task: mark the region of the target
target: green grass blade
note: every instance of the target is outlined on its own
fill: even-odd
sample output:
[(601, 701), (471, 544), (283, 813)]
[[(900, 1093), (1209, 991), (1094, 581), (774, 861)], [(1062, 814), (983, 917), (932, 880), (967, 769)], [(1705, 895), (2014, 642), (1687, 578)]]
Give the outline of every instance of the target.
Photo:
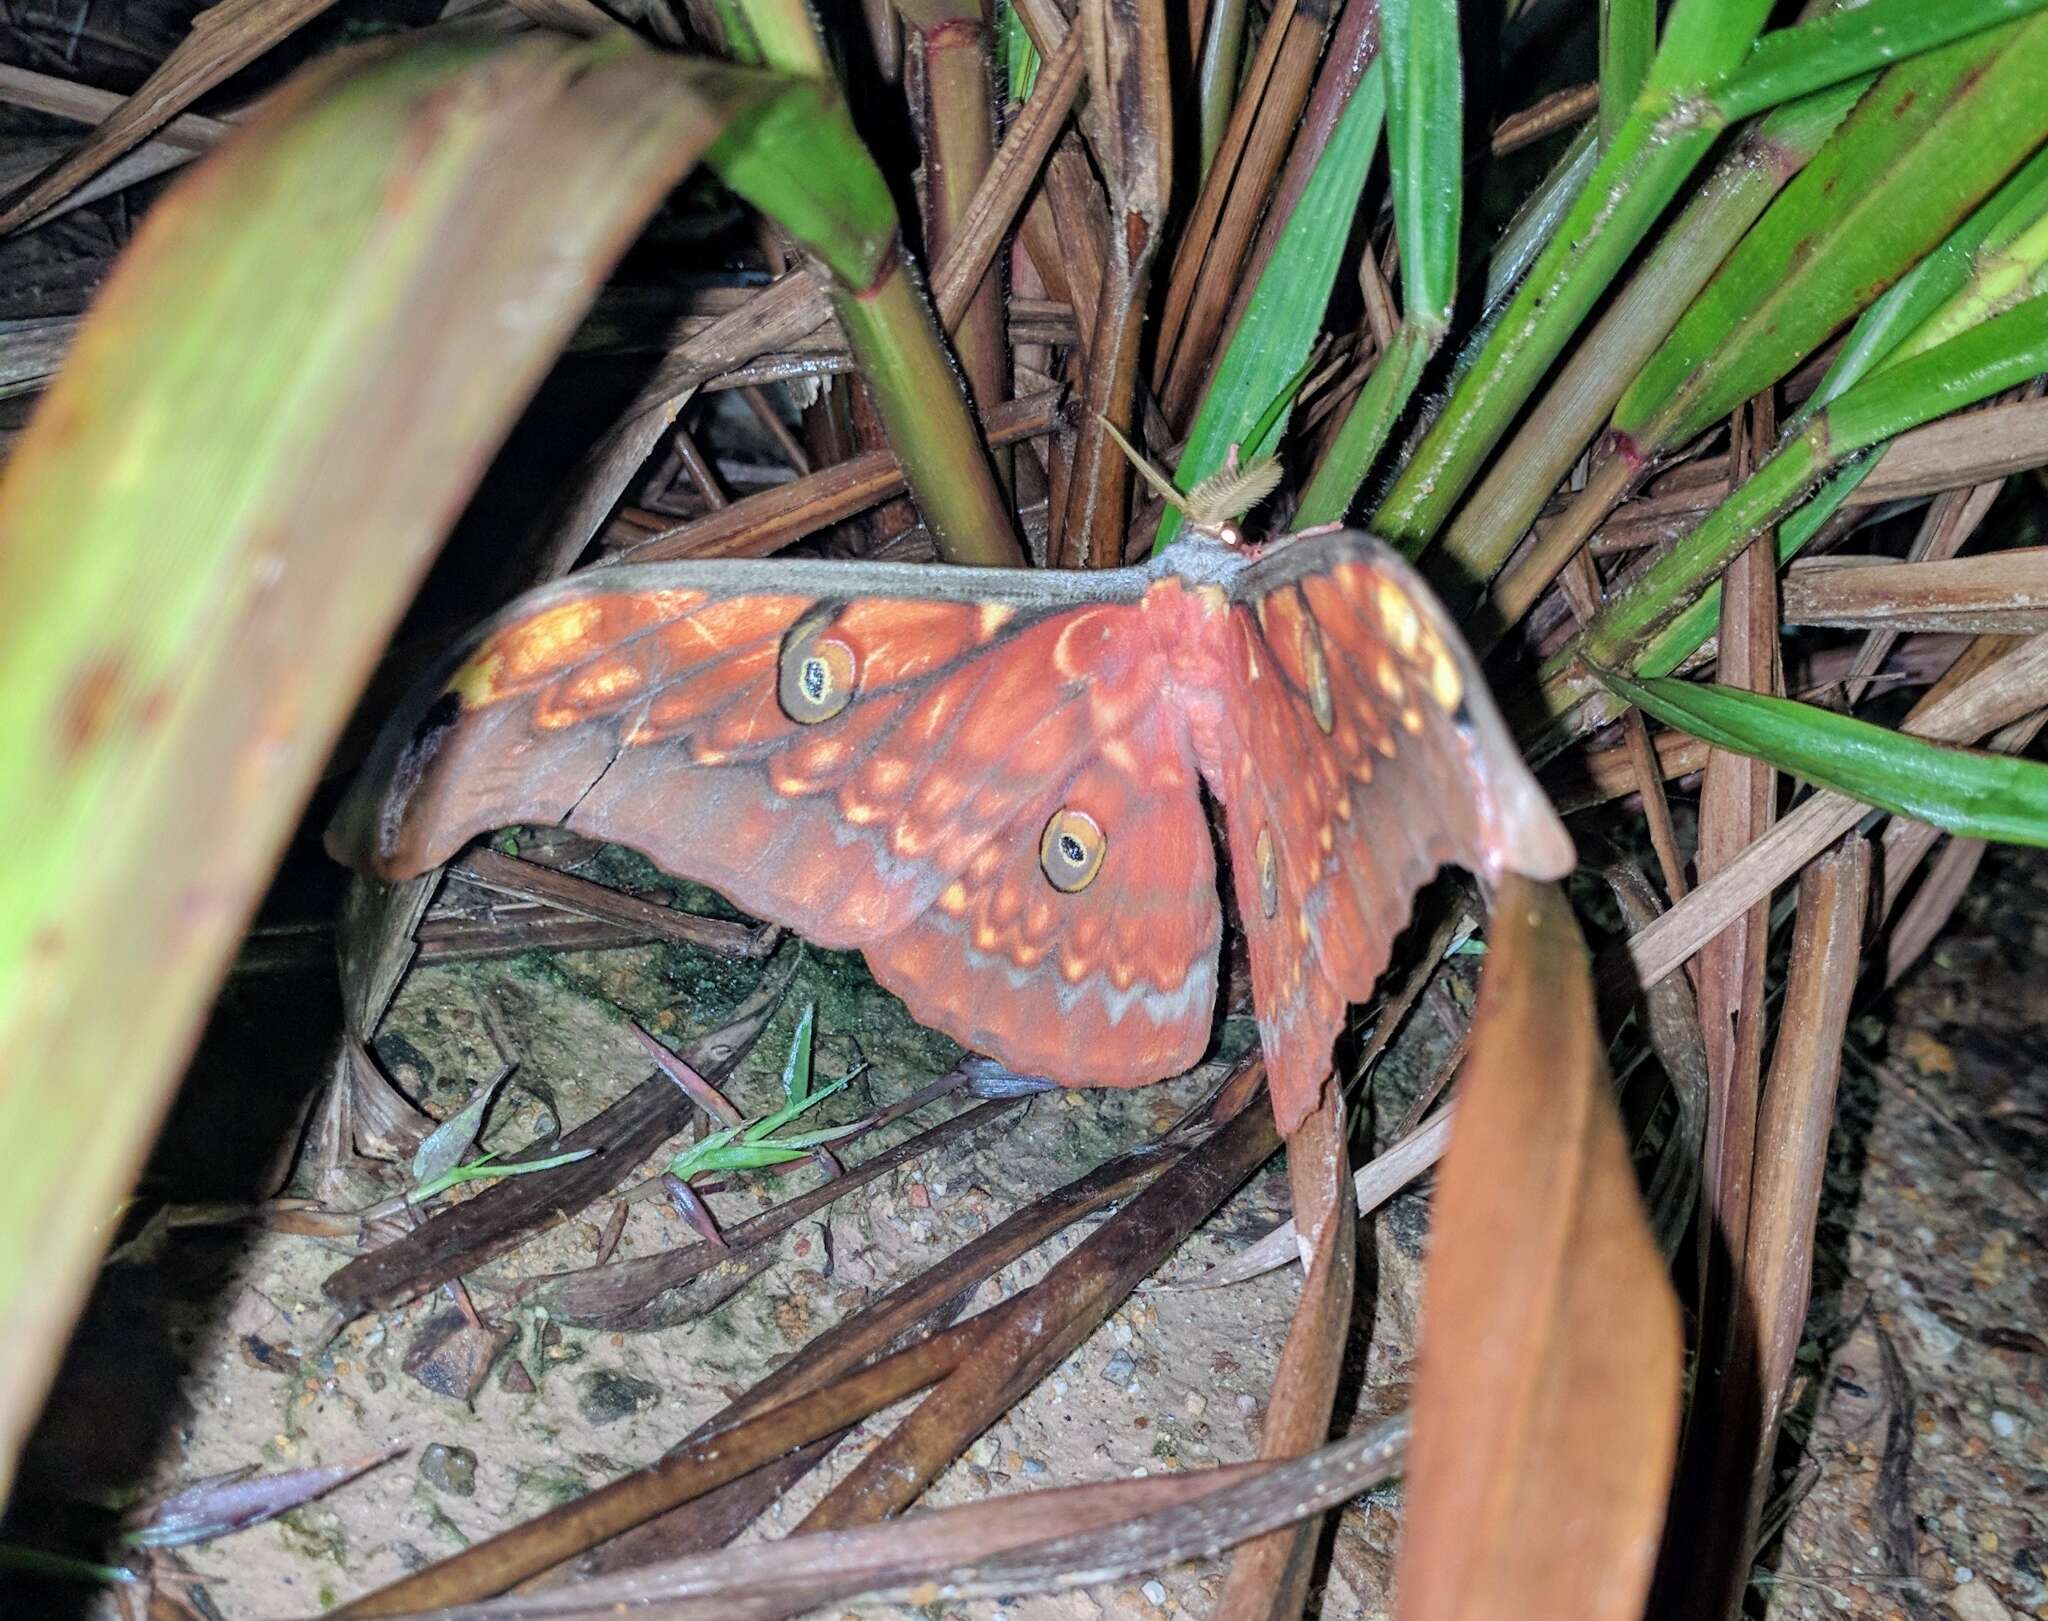
[(1651, 99), (1627, 119), (1560, 226), (1498, 318), (1484, 347), (1462, 376), (1378, 509), (1371, 526), (1414, 557), (1427, 546), (1578, 327), (1716, 139), (1720, 126), (1673, 115), (1671, 107)]
[[(1799, 432), (1819, 401), (1825, 405), (1867, 375), (1916, 357), (1929, 333), (1946, 329), (1945, 315), (1968, 292), (1975, 272), (1995, 281), (2012, 261), (2005, 249), (2026, 234), (2022, 227), (2040, 223), (2038, 210), (2048, 206), (2048, 149), (2027, 164), (1957, 232), (1864, 315), (1816, 393), (1791, 424)], [(1777, 558), (1781, 566), (1793, 559), (1874, 469), (1885, 442), (1881, 439), (1870, 451), (1840, 467), (1805, 504), (1792, 513), (1778, 527)], [(1635, 673), (1657, 677), (1674, 671), (1706, 642), (1717, 625), (1720, 590), (1718, 583), (1651, 637), (1631, 663)], [(1984, 319), (1993, 302), (1988, 296), (1966, 301), (1977, 320)]]
[(411, 1163), (411, 1174), (416, 1183), (431, 1182), (461, 1162), (481, 1131), (485, 1115), (499, 1087), (511, 1072), (508, 1067), (492, 1079), (479, 1084), (463, 1107), (429, 1133), (416, 1150)]
[(1603, 145), (1610, 143), (1644, 86), (1656, 49), (1657, 0), (1601, 0), (1599, 24), (1600, 98), (1599, 137)]
[(2046, 0), (1875, 0), (1840, 7), (1810, 21), (1763, 35), (1746, 61), (1713, 92), (1716, 100), (1730, 120), (1745, 117), (1837, 82), (1898, 63), (1983, 30), (2041, 10)]
[(1773, 7), (1770, 0), (1676, 0), (1667, 14), (1663, 38), (1646, 80), (1646, 89), (1653, 91), (1683, 91), (1716, 83), (1740, 67), (1750, 53)]
[(1509, 302), (1375, 514), (1372, 526), (1414, 557), (1428, 545), (1571, 337), (1713, 143), (1723, 123), (1698, 95), (1740, 64), (1771, 9), (1770, 0), (1676, 0), (1640, 98), (1606, 144), (1596, 168)]
[(1388, 138), (1396, 231), (1400, 247), (1403, 324), (1380, 359), (1304, 493), (1293, 521), (1303, 527), (1340, 520), (1366, 478), (1444, 335), (1456, 289), (1462, 197), (1462, 89), (1456, 0), (1381, 0), (1381, 37), (1388, 84)]
[(1366, 479), (1437, 346), (1435, 334), (1405, 323), (1381, 357), (1305, 490), (1292, 522), (1301, 529), (1341, 521)]
[(745, 1126), (741, 1124), (722, 1128), (701, 1139), (673, 1158), (666, 1172), (685, 1182), (702, 1171), (720, 1168), (719, 1155), (739, 1139)]
[(884, 269), (895, 246), (898, 219), (887, 183), (860, 139), (838, 94), (830, 86), (815, 83), (804, 93), (763, 105), (734, 123), (706, 155), (706, 160), (734, 191), (775, 220), (821, 260), (836, 279), (853, 288), (867, 288)]
[(795, 1033), (782, 1075), (782, 1090), (787, 1103), (801, 1106), (809, 1096), (811, 1079), (812, 1045), (816, 1005), (812, 1002), (806, 1004)]
[(1442, 332), (1456, 291), (1462, 194), (1463, 101), (1457, 0), (1380, 0), (1380, 32), (1387, 87), (1387, 131), (1404, 322), (1422, 329)]
[(1887, 73), (1748, 235), (1615, 407), (1613, 430), (1647, 458), (1684, 441), (1790, 370), (1875, 296), (1948, 236), (2048, 134), (2037, 90), (2048, 74), (2048, 16), (1927, 53)]
[(806, 0), (736, 0), (735, 9), (767, 63), (807, 76), (810, 97), (761, 106), (721, 138), (706, 157), (729, 187), (790, 232), (829, 271), (835, 311), (914, 498), (943, 556), (951, 562), (1000, 565), (1023, 562), (1009, 503), (995, 477), (960, 377), (921, 286), (906, 267), (898, 216), (888, 182), (862, 140), (827, 64)]
[(856, 1070), (820, 1089), (808, 1093), (803, 1099), (786, 1102), (783, 1107), (740, 1129), (740, 1142), (758, 1143), (794, 1119), (807, 1112), (846, 1087), (860, 1071)]
[(538, 35), (339, 53), (291, 84), (149, 213), (9, 461), (0, 494), (0, 787), (14, 849), (0, 871), (0, 1132), (22, 1161), (0, 1196), (0, 1488), (107, 1231), (106, 1214), (130, 1180), (209, 1001), (335, 737), (442, 536), (610, 263), (736, 110), (790, 89), (774, 76), (655, 54), (620, 36), (588, 44)]
[[(1233, 443), (1247, 461), (1269, 454), (1285, 432), (1286, 412), (1270, 418), (1270, 406), (1296, 384), (1321, 325), (1363, 188), (1379, 143), (1386, 105), (1384, 67), (1376, 60), (1358, 84), (1280, 236), (1199, 407), (1175, 473), (1177, 487), (1188, 490), (1222, 467)], [(1181, 514), (1169, 505), (1162, 515), (1154, 543), (1155, 553), (1170, 544), (1180, 530)], [(1268, 429), (1254, 438), (1253, 431), (1270, 419)]]
[[(1491, 311), (1512, 291), (1551, 238), (1593, 173), (1601, 150), (1598, 130), (1588, 124), (1575, 137), (1535, 191), (1521, 204), (1487, 259), (1483, 302)], [(1459, 357), (1460, 375), (1484, 348), (1485, 334), (1481, 333)]]
[(593, 1157), (598, 1151), (594, 1147), (565, 1151), (538, 1159), (506, 1163), (493, 1163), (497, 1157), (495, 1151), (466, 1164), (451, 1167), (407, 1192), (406, 1204), (421, 1203), (451, 1187), (479, 1180), (490, 1180), (543, 1172)]
[(1995, 254), (2048, 211), (2048, 148), (2043, 148), (2025, 163), (1935, 250), (1927, 255), (1861, 315), (1812, 397), (1801, 407), (1800, 419), (1827, 405), (1889, 357), (1965, 287), (1984, 255)]
[(1826, 411), (1832, 450), (1836, 460), (2048, 372), (2048, 296), (2037, 295), (1926, 351), (1883, 368), (1835, 401)]
[(734, 48), (745, 38), (744, 60), (821, 81), (831, 73), (815, 20), (805, 0), (717, 0), (728, 32), (728, 48)]
[(1000, 55), (1005, 67), (1010, 99), (1017, 102), (1027, 101), (1035, 87), (1042, 60), (1028, 31), (1009, 0), (999, 0), (996, 11)]
[(1667, 679), (1639, 683), (1605, 671), (1600, 678), (1616, 692), (1657, 719), (1723, 749), (1767, 761), (1778, 768), (1871, 805), (1966, 837), (2048, 848), (2048, 765), (1931, 742), (1814, 706), (1739, 689)]
[(1903, 363), (1987, 319), (1996, 312), (2043, 291), (2044, 266), (2048, 266), (2048, 215), (2036, 219), (2009, 242), (1980, 258), (1966, 284), (1886, 358), (1883, 370)]

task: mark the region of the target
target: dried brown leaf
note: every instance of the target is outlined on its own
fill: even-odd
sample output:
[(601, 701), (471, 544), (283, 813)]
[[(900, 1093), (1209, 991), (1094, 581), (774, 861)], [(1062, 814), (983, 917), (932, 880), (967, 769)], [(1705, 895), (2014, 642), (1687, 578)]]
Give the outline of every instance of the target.
[(1651, 1237), (1608, 1086), (1584, 950), (1560, 891), (1511, 877), (1499, 892), (1471, 1056), (1461, 1077), (1458, 1123), (1437, 1191), (1397, 1597), (1400, 1621), (1477, 1621), (1511, 1615), (1527, 1621), (1637, 1621), (1647, 1586), (1676, 1447), (1681, 1349), (1677, 1304)]

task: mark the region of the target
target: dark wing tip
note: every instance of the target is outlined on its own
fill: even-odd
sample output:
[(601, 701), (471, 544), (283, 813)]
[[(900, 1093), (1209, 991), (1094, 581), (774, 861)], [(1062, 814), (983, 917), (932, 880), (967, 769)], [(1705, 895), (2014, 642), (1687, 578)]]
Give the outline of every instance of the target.
[(410, 878), (436, 864), (432, 855), (419, 847), (420, 839), (407, 836), (407, 811), (413, 795), (442, 744), (462, 718), (462, 699), (457, 692), (429, 687), (417, 693), (386, 723), (324, 832), (323, 846), (338, 863), (390, 882)]

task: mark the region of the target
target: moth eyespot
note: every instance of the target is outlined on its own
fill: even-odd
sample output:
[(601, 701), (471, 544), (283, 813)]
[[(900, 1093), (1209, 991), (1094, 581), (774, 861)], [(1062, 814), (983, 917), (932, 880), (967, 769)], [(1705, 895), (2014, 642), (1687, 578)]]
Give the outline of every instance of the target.
[(1054, 888), (1064, 893), (1076, 893), (1086, 888), (1096, 877), (1106, 852), (1106, 840), (1097, 823), (1084, 812), (1064, 807), (1049, 820), (1041, 838), (1040, 859), (1042, 870)]
[(1300, 655), (1313, 717), (1324, 734), (1332, 734), (1334, 727), (1334, 706), (1328, 668), (1318, 632), (1312, 619), (1303, 618), (1300, 623)]
[(1261, 831), (1255, 847), (1255, 860), (1263, 915), (1270, 920), (1276, 915), (1279, 899), (1279, 888), (1276, 857), (1269, 829)]
[(845, 641), (822, 634), (824, 625), (799, 626), (786, 640), (779, 660), (778, 701), (789, 718), (801, 724), (814, 724), (834, 717), (850, 703), (856, 688), (859, 664), (853, 649)]

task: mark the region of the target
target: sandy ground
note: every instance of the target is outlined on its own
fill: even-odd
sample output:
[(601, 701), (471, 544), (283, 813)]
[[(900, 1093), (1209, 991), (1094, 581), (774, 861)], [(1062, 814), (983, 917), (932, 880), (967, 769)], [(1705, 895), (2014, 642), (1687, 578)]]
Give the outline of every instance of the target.
[[(72, 1374), (73, 1401), (55, 1408), (43, 1448), (86, 1489), (183, 1480), (251, 1463), (281, 1469), (406, 1443), (405, 1456), (285, 1519), (189, 1552), (224, 1619), (311, 1615), (646, 1462), (820, 1330), (1030, 1200), (1166, 1126), (1195, 1095), (1170, 1085), (1133, 1093), (1042, 1096), (935, 1159), (885, 1177), (787, 1235), (779, 1264), (727, 1305), (688, 1326), (624, 1336), (563, 1326), (522, 1305), (501, 1313), (517, 1337), (472, 1403), (432, 1395), (401, 1366), (430, 1302), (358, 1322), (302, 1366), (277, 1355), (306, 1345), (324, 1314), (319, 1283), (345, 1257), (340, 1246), (293, 1236), (180, 1241), (157, 1266), (110, 1269), (100, 1304), (118, 1350)], [(2048, 1615), (2047, 1271), (2042, 1262), (2048, 1039), (2048, 862), (2003, 855), (1948, 937), (1899, 994), (1894, 1024), (1866, 1017), (1853, 1040), (1822, 1236), (1817, 1294), (1785, 1484), (1800, 1495), (1754, 1594), (1776, 1616)], [(1136, 1297), (942, 1478), (927, 1501), (944, 1505), (1041, 1485), (1186, 1469), (1251, 1457), (1298, 1282), (1286, 1272), (1226, 1291), (1155, 1291)], [(494, 1112), (488, 1144), (520, 1145), (556, 1118), (574, 1125), (648, 1072), (624, 1020), (685, 1038), (719, 1021), (758, 972), (655, 947), (424, 970), (411, 979), (379, 1046), (390, 1070), (439, 1115), (496, 1066), (481, 1007), (493, 999), (522, 1061)], [(917, 1029), (844, 958), (811, 958), (788, 1007), (729, 1091), (749, 1111), (771, 1106), (796, 1006), (818, 1003), (820, 1079), (865, 1056), (873, 1100), (897, 1098), (950, 1065), (954, 1050)], [(1410, 1372), (1425, 1199), (1411, 1194), (1376, 1217), (1355, 1409), (1373, 1415), (1402, 1405)], [(852, 1607), (863, 1617), (1207, 1616), (1221, 1577), (1193, 1566), (1101, 1589), (943, 1608)], [(1348, 1509), (1330, 1543), (1319, 1600), (1325, 1617), (1385, 1616), (1399, 1495), (1390, 1489)], [(1183, 1279), (1240, 1248), (1286, 1213), (1285, 1175), (1274, 1161), (1181, 1250), (1164, 1275)], [(485, 1272), (488, 1284), (589, 1261), (607, 1205)], [(755, 1531), (785, 1529), (888, 1425), (883, 1414)], [(618, 1253), (647, 1254), (684, 1236), (659, 1199), (634, 1204)], [(1428, 1003), (1381, 1083), (1397, 1101), (1440, 1037)], [(131, 1446), (109, 1448), (103, 1396), (153, 1382), (159, 1406), (119, 1427)], [(813, 1181), (808, 1170), (713, 1199), (728, 1222)], [(1033, 1280), (1079, 1236), (1068, 1235), (985, 1286), (975, 1310)]]

